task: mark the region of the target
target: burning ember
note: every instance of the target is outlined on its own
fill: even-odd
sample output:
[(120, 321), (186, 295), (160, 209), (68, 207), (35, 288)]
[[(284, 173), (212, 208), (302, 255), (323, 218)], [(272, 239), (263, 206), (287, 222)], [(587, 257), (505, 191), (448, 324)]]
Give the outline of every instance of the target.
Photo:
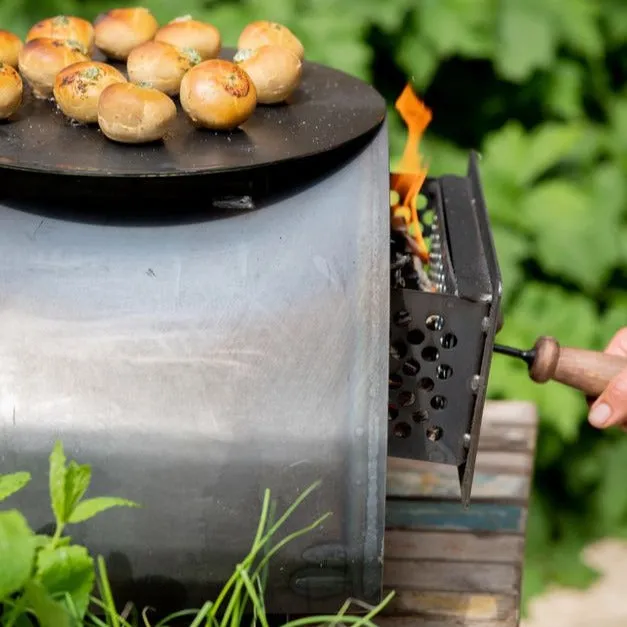
[(394, 104), (408, 128), (408, 136), (398, 170), (390, 175), (391, 195), (391, 208), (392, 228), (405, 236), (407, 252), (412, 255), (415, 269), (419, 277), (419, 283), (423, 289), (431, 290), (432, 286), (424, 270), (424, 266), (429, 260), (429, 252), (423, 237), (417, 209), (418, 194), (426, 178), (428, 169), (422, 160), (419, 150), (419, 143), (432, 118), (432, 113), (416, 95), (409, 83)]

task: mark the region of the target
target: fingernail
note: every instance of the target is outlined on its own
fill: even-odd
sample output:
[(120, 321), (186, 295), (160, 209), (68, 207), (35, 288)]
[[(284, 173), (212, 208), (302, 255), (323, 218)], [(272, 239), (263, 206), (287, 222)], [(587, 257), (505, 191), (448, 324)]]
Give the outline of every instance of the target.
[(598, 427), (602, 427), (606, 424), (609, 419), (611, 415), (611, 409), (609, 405), (603, 403), (593, 408), (589, 415), (589, 421), (593, 426)]

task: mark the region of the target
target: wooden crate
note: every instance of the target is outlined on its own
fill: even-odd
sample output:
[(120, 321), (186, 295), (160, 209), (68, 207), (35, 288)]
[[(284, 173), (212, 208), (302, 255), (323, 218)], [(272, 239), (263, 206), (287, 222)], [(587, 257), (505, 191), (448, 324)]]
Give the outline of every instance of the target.
[(456, 468), (392, 458), (388, 463), (388, 489), (384, 569), (385, 590), (396, 590), (396, 597), (376, 623), (383, 627), (518, 627), (520, 618), (520, 596), (527, 513), (537, 433), (537, 415), (533, 405), (520, 402), (491, 402), (486, 404), (470, 509), (464, 511), (461, 502)]

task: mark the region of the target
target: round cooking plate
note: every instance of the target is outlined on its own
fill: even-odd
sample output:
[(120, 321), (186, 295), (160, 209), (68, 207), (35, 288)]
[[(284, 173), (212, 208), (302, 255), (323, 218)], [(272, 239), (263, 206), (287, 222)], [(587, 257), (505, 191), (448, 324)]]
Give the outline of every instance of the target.
[[(162, 143), (136, 146), (117, 144), (106, 139), (97, 128), (73, 125), (56, 108), (53, 102), (35, 100), (27, 89), (24, 103), (14, 121), (0, 124), (0, 167), (47, 173), (101, 176), (173, 176), (215, 173), (260, 167), (284, 161), (301, 159), (339, 148), (371, 131), (383, 122), (386, 109), (384, 99), (373, 87), (347, 74), (315, 63), (304, 62), (301, 86), (292, 96), (287, 106), (258, 106), (252, 117), (238, 130), (226, 134), (193, 128), (177, 102), (178, 115), (169, 137)], [(222, 57), (232, 59), (235, 50), (225, 50)], [(124, 72), (124, 65), (112, 64)]]

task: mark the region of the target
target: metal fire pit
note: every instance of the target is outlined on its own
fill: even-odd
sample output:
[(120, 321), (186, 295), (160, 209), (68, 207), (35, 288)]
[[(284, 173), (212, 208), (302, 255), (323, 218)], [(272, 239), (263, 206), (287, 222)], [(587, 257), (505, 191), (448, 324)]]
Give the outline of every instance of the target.
[[(0, 472), (29, 469), (36, 480), (12, 500), (38, 528), (52, 522), (47, 499), (47, 459), (54, 441), (61, 438), (69, 456), (94, 466), (93, 493), (128, 497), (144, 505), (141, 510), (113, 511), (72, 530), (72, 537), (105, 556), (118, 599), (167, 611), (201, 604), (212, 597), (250, 547), (265, 487), (271, 489), (282, 509), (302, 490), (320, 478), (324, 482), (296, 515), (291, 529), (306, 525), (325, 512), (334, 512), (323, 528), (288, 545), (274, 560), (268, 582), (268, 608), (278, 613), (334, 612), (349, 595), (373, 603), (381, 598), (386, 452), (406, 456), (458, 465), (468, 498), (498, 298), (499, 282), (474, 162), (469, 178), (451, 177), (427, 181), (426, 194), (436, 213), (432, 272), (438, 279), (438, 294), (412, 290), (412, 276), (395, 269), (390, 292), (389, 160), (384, 101), (375, 90), (348, 75), (306, 62), (302, 87), (287, 107), (261, 107), (241, 131), (227, 134), (195, 132), (181, 115), (174, 133), (163, 145), (132, 147), (108, 143), (96, 130), (71, 126), (50, 104), (28, 100), (16, 121), (0, 126), (0, 424)], [(390, 346), (401, 347), (405, 353), (389, 363)], [(414, 403), (400, 402), (403, 392), (415, 394)], [(453, 333), (456, 346), (443, 343)], [(429, 392), (422, 377), (434, 381)]]

